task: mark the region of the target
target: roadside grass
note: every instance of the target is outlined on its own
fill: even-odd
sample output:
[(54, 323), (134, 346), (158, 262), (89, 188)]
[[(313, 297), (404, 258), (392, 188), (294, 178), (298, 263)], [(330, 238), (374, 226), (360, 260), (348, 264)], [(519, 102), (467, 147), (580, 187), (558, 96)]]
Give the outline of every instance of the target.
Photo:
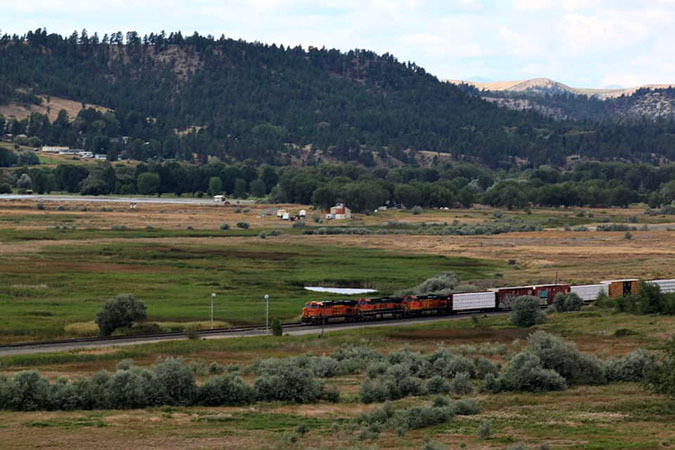
[(329, 247), (315, 243), (288, 245), (266, 241), (254, 241), (232, 245), (186, 244), (165, 244), (129, 241), (106, 244), (59, 245), (47, 247), (27, 258), (19, 254), (7, 255), (0, 264), (0, 274), (12, 282), (0, 286), (0, 333), (4, 342), (59, 336), (63, 335), (65, 325), (93, 320), (105, 299), (120, 293), (132, 293), (147, 305), (149, 322), (191, 322), (208, 320), (209, 314), (209, 295), (216, 292), (215, 319), (237, 325), (262, 323), (264, 319), (264, 294), (270, 294), (270, 316), (285, 321), (297, 320), (303, 304), (318, 295), (305, 290), (303, 286), (361, 286), (374, 287), (384, 294), (416, 284), (440, 272), (455, 271), (463, 281), (483, 278), (502, 268), (502, 263), (450, 256), (424, 255), (404, 255), (371, 249)]

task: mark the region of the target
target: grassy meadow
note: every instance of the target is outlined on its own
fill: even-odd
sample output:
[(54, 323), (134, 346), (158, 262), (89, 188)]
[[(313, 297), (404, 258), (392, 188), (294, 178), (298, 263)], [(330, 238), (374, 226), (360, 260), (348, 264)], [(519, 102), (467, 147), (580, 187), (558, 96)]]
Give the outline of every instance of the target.
[(97, 244), (91, 241), (49, 246), (29, 255), (15, 254), (2, 258), (0, 270), (8, 279), (0, 288), (0, 307), (3, 311), (0, 326), (4, 340), (36, 338), (61, 335), (70, 323), (92, 321), (105, 299), (120, 293), (132, 293), (147, 305), (149, 322), (206, 321), (209, 316), (209, 294), (216, 292), (215, 319), (235, 325), (263, 323), (264, 319), (264, 294), (271, 296), (270, 316), (286, 321), (296, 320), (304, 302), (318, 295), (305, 290), (303, 286), (369, 286), (386, 293), (411, 286), (442, 271), (454, 271), (464, 280), (488, 277), (501, 269), (502, 264), (463, 257), (424, 255), (403, 255), (376, 249), (346, 248), (308, 244), (289, 245), (261, 239), (232, 243), (210, 244), (206, 238), (195, 244), (172, 243), (169, 237), (160, 243), (129, 240)]
[[(118, 411), (0, 412), (2, 433), (19, 448), (31, 448), (43, 442), (67, 443), (73, 450), (95, 445), (99, 448), (135, 447), (315, 449), (341, 448), (370, 449), (402, 448), (419, 449), (430, 443), (450, 448), (502, 449), (517, 445), (532, 449), (545, 444), (548, 448), (581, 449), (631, 448), (638, 449), (668, 448), (675, 445), (675, 432), (670, 425), (675, 418), (675, 403), (665, 397), (644, 392), (636, 383), (613, 383), (605, 385), (571, 387), (562, 392), (530, 393), (471, 394), (481, 405), (481, 413), (474, 416), (457, 416), (447, 423), (410, 431), (401, 436), (385, 429), (376, 439), (359, 438), (358, 430), (348, 431), (358, 416), (382, 405), (365, 405), (358, 400), (358, 392), (364, 373), (330, 378), (325, 381), (341, 390), (341, 402), (304, 405), (280, 403), (259, 403), (245, 407), (165, 407)], [(59, 377), (78, 378), (102, 369), (113, 370), (117, 362), (131, 357), (140, 366), (153, 364), (158, 357), (179, 356), (190, 362), (206, 361), (239, 366), (244, 379), (251, 383), (254, 377), (246, 368), (258, 358), (293, 356), (303, 354), (329, 355), (342, 343), (369, 344), (383, 353), (404, 348), (431, 354), (440, 343), (461, 355), (479, 351), (496, 363), (522, 350), (532, 329), (518, 329), (509, 325), (505, 315), (404, 327), (388, 327), (332, 332), (321, 338), (314, 336), (263, 337), (170, 342), (100, 350), (90, 349), (64, 353), (0, 357), (0, 371), (10, 373), (34, 367), (53, 380)], [(586, 306), (581, 312), (551, 314), (548, 322), (535, 328), (551, 332), (577, 344), (582, 351), (597, 354), (601, 359), (622, 355), (641, 347), (658, 354), (663, 342), (663, 331), (675, 329), (675, 317), (635, 316)], [(393, 402), (395, 409), (430, 403), (432, 396), (402, 398)], [(477, 430), (485, 420), (493, 424), (489, 438), (480, 437)], [(627, 326), (634, 333), (627, 335), (615, 332)]]

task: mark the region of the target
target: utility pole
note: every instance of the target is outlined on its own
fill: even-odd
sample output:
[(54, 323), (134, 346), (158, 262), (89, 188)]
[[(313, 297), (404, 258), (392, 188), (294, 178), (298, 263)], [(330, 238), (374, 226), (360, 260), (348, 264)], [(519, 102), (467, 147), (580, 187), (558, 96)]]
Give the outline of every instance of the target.
[(211, 321), (210, 328), (213, 329), (214, 327), (214, 300), (216, 296), (216, 293), (211, 293), (210, 300), (211, 300), (210, 305), (210, 323)]
[(268, 335), (269, 333), (269, 295), (265, 294), (264, 296), (265, 302), (265, 307), (266, 325), (266, 331)]

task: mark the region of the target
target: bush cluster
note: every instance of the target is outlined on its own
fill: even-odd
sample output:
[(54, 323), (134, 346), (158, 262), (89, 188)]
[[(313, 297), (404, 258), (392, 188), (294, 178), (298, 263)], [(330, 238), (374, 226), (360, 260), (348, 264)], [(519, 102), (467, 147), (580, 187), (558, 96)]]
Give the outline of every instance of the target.
[(618, 311), (639, 314), (660, 314), (675, 315), (675, 293), (663, 293), (658, 285), (651, 283), (642, 282), (637, 294), (633, 294), (618, 298), (609, 303), (613, 305)]
[(509, 317), (511, 324), (521, 327), (528, 327), (545, 322), (546, 317), (542, 311), (538, 299), (532, 296), (522, 296), (515, 299), (511, 305), (512, 310)]
[(410, 407), (396, 410), (392, 404), (387, 402), (381, 407), (373, 409), (371, 412), (362, 414), (355, 421), (362, 427), (360, 437), (362, 439), (375, 439), (384, 429), (396, 430), (399, 435), (403, 435), (407, 430), (421, 429), (448, 422), (456, 415), (474, 415), (480, 413), (480, 407), (475, 400), (460, 400), (453, 403), (448, 397), (436, 397), (431, 405)]
[(187, 365), (181, 359), (169, 358), (160, 361), (152, 368), (134, 367), (133, 361), (125, 360), (118, 363), (116, 373), (101, 371), (88, 378), (72, 381), (62, 378), (51, 384), (37, 371), (23, 371), (12, 377), (0, 376), (0, 409), (28, 411), (37, 410), (112, 409), (140, 408), (163, 405), (184, 406), (202, 405), (207, 406), (246, 405), (256, 401), (284, 401), (302, 403), (314, 402), (320, 400), (339, 401), (339, 392), (335, 389), (327, 388), (307, 369), (286, 365), (273, 373), (258, 377), (253, 388), (234, 373), (220, 375), (225, 369), (221, 366), (208, 366), (208, 372), (218, 374), (209, 378), (199, 387), (195, 381), (195, 372), (207, 372), (206, 365), (203, 370), (195, 370), (195, 365)]
[(601, 224), (596, 227), (596, 231), (607, 232), (625, 231), (623, 232), (631, 231), (636, 231), (639, 229), (635, 226), (631, 226), (624, 224)]
[(583, 300), (575, 293), (570, 292), (569, 294), (559, 293), (555, 295), (553, 304), (556, 311), (559, 312), (563, 312), (578, 311), (582, 308), (583, 304)]
[(384, 359), (371, 364), (367, 370), (367, 376), (360, 389), (360, 398), (364, 403), (381, 402), (387, 400), (393, 400), (409, 396), (452, 392), (459, 395), (464, 395), (473, 392), (473, 385), (471, 378), (475, 378), (477, 371), (472, 362), (464, 357), (453, 353), (445, 348), (441, 347), (435, 352), (427, 356), (405, 349), (392, 352)]

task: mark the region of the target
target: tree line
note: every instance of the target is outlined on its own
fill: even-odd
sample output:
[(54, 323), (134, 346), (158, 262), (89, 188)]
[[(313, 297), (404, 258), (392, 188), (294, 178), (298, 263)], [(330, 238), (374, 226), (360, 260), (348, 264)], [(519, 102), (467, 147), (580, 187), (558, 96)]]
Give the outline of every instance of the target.
[(324, 165), (313, 167), (277, 167), (257, 164), (250, 160), (239, 164), (228, 165), (220, 163), (197, 165), (174, 161), (142, 163), (137, 165), (102, 163), (91, 165), (60, 164), (55, 167), (38, 166), (7, 169), (0, 173), (0, 192), (32, 190), (36, 193), (63, 192), (97, 195), (115, 194), (128, 195), (191, 195), (198, 196), (224, 194), (238, 198), (253, 198), (276, 203), (292, 203), (311, 204), (324, 209), (342, 201), (356, 212), (370, 211), (383, 205), (411, 207), (469, 207), (475, 203), (518, 210), (533, 205), (552, 207), (577, 206), (601, 207), (614, 206), (624, 207), (636, 202), (645, 202), (652, 207), (667, 206), (675, 201), (675, 165), (656, 167), (645, 164), (611, 163), (582, 163), (569, 172), (549, 166), (517, 171), (494, 170), (471, 164), (446, 164), (436, 168), (405, 167), (371, 169), (356, 164)]
[(546, 163), (562, 165), (572, 153), (604, 160), (621, 158), (632, 161), (655, 162), (675, 158), (675, 125), (672, 120), (610, 120), (556, 121), (535, 113), (505, 110), (439, 80), (414, 63), (402, 63), (390, 54), (381, 55), (365, 50), (340, 51), (329, 49), (276, 46), (208, 36), (158, 33), (142, 36), (135, 32), (113, 32), (102, 37), (82, 31), (65, 37), (39, 28), (22, 35), (0, 35), (0, 103), (48, 104), (51, 95), (111, 108), (105, 113), (89, 108), (70, 119), (63, 110), (52, 124), (37, 112), (25, 120), (1, 119), (5, 133), (39, 138), (43, 144), (67, 145), (144, 161), (159, 158), (172, 158), (204, 164), (213, 156), (229, 163), (251, 159), (283, 167), (299, 159), (308, 166), (327, 161), (356, 162), (369, 167), (412, 163), (421, 150), (449, 153), (456, 161), (479, 162), (493, 168), (508, 168), (524, 162), (533, 168)]

